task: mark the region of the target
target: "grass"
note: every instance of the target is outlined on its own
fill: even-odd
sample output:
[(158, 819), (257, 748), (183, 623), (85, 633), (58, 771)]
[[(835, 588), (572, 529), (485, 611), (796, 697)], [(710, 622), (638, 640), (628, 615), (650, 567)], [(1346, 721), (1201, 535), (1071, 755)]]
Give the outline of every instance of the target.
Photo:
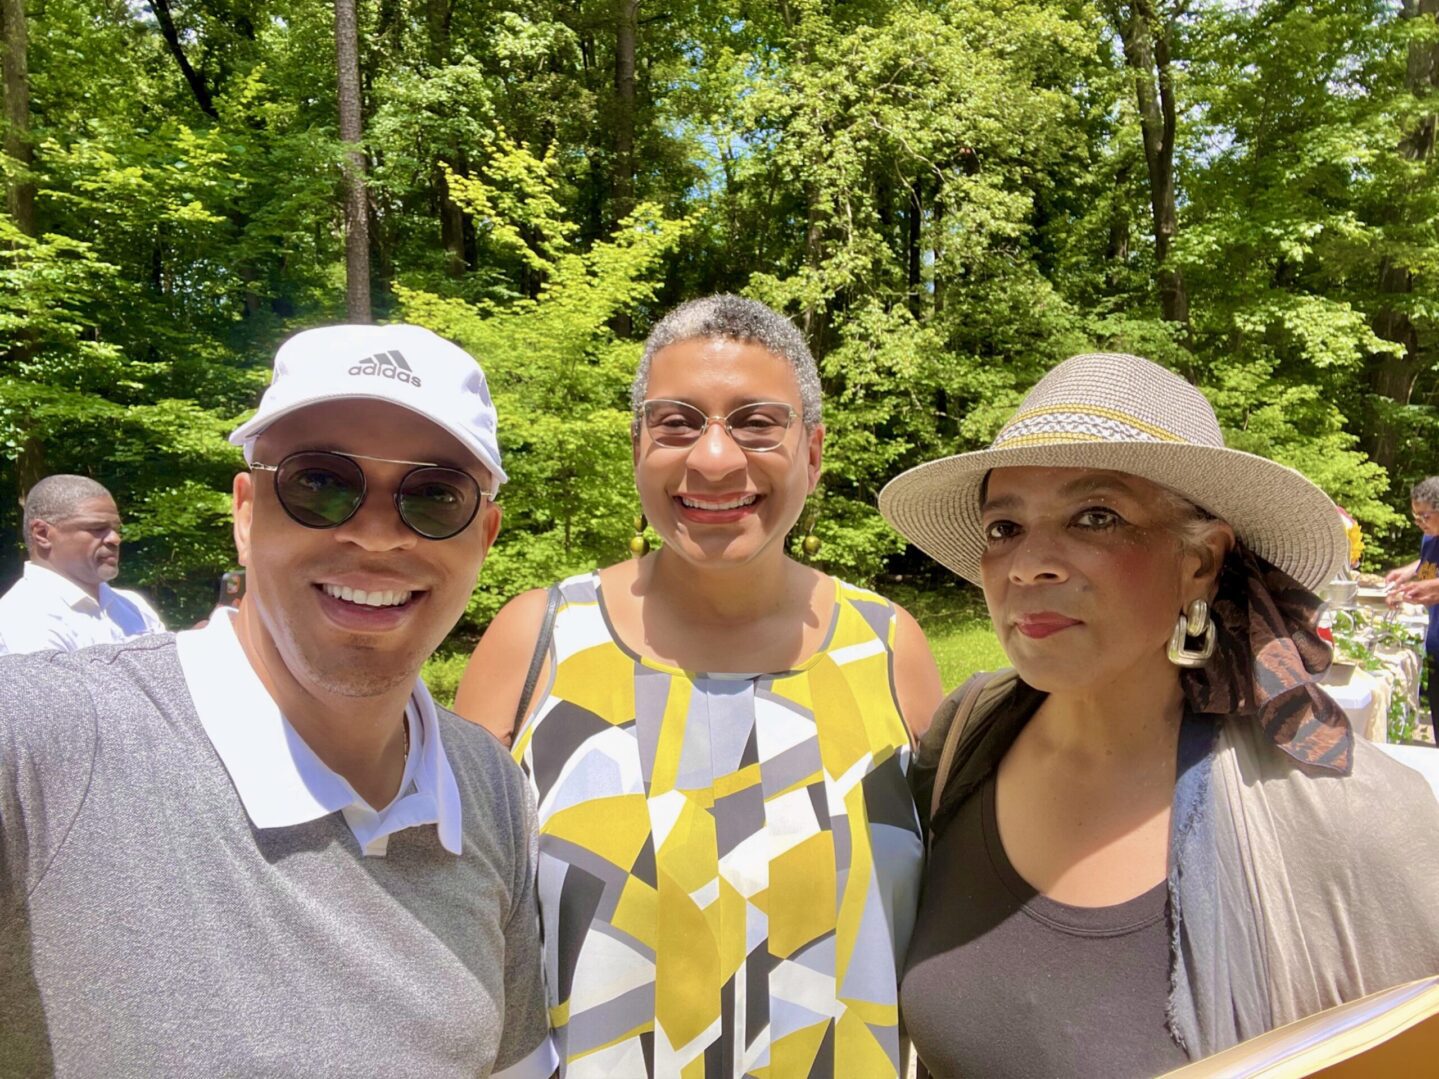
[(467, 642), (461, 650), (436, 652), (422, 667), (422, 677), (437, 703), (444, 707), (451, 707), (459, 680), (469, 659), (473, 643)]
[(1008, 666), (1009, 662), (998, 642), (979, 589), (955, 581), (920, 586), (906, 583), (880, 586), (879, 591), (904, 607), (914, 616), (924, 630), (939, 668), (945, 691), (953, 689), (974, 673)]
[[(908, 582), (882, 585), (878, 591), (908, 609), (924, 630), (939, 668), (945, 691), (952, 690), (974, 673), (1008, 666), (1008, 661), (995, 636), (980, 592), (972, 586), (947, 581), (938, 584), (919, 586)], [(450, 706), (473, 645), (471, 641), (463, 641), (459, 649), (439, 651), (424, 664), (422, 676), (437, 702), (446, 707)]]

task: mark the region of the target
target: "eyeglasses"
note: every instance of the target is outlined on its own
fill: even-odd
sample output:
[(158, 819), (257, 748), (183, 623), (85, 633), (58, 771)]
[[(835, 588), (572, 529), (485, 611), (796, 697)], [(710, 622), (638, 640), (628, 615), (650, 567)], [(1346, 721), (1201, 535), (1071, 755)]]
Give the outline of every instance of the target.
[(722, 425), (732, 440), (745, 452), (764, 452), (776, 449), (782, 444), (791, 425), (798, 414), (790, 405), (780, 402), (760, 402), (744, 405), (723, 416), (709, 416), (696, 406), (677, 400), (656, 399), (643, 402), (641, 412), (644, 427), (654, 442), (664, 447), (688, 447), (699, 441), (714, 422)]
[(306, 528), (326, 529), (340, 526), (353, 517), (367, 498), (367, 480), (359, 460), (415, 466), (400, 479), (392, 497), (402, 522), (418, 535), (431, 540), (446, 540), (464, 531), (477, 514), (482, 497), (494, 499), (496, 491), (483, 491), (473, 476), (458, 469), (428, 463), (324, 451), (298, 451), (283, 458), (278, 465), (251, 462), (251, 470), (273, 472), (277, 500), (290, 518)]
[(1430, 510), (1411, 513), (1416, 524), (1423, 526), (1431, 518), (1439, 514), (1439, 510)]

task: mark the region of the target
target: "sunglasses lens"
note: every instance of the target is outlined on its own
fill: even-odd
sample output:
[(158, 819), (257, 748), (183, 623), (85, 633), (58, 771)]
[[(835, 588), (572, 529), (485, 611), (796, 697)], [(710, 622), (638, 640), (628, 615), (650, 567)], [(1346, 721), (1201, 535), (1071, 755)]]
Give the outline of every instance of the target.
[(406, 476), (396, 497), (401, 518), (421, 536), (432, 539), (445, 539), (456, 535), (467, 527), (477, 512), (481, 496), (477, 481), (467, 473), (445, 467), (419, 468)]
[(313, 528), (327, 528), (342, 524), (354, 514), (364, 497), (364, 475), (358, 464), (339, 455), (319, 452), (293, 454), (282, 462), (276, 475), (276, 492), (283, 508), (300, 524)]

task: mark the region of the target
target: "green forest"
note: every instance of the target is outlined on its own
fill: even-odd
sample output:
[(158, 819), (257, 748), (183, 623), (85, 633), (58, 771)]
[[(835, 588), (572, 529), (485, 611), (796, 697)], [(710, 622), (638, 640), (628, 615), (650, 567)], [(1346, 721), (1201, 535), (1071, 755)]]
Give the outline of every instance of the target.
[(123, 583), (147, 590), (175, 626), (203, 615), (232, 559), (228, 488), (241, 459), (223, 436), (256, 402), (277, 344), (297, 329), (340, 320), (413, 320), (454, 339), (480, 358), (495, 391), (508, 472), (504, 530), (470, 606), (471, 632), (517, 591), (626, 556), (636, 504), (630, 479), (627, 386), (647, 329), (674, 303), (720, 289), (760, 298), (792, 316), (810, 339), (825, 379), (828, 457), (816, 512), (824, 567), (859, 581), (934, 573), (877, 515), (875, 497), (886, 480), (919, 460), (984, 445), (1023, 392), (1056, 360), (1093, 348), (1139, 352), (1180, 371), (1210, 395), (1232, 444), (1299, 467), (1362, 522), (1371, 566), (1411, 555), (1407, 486), (1439, 465), (1439, 311), (1439, 0), (1143, 0), (154, 0), (0, 0), (4, 104), (0, 296), (0, 582), (19, 572), (21, 495), (39, 476), (62, 471), (90, 474), (114, 490), (126, 521)]

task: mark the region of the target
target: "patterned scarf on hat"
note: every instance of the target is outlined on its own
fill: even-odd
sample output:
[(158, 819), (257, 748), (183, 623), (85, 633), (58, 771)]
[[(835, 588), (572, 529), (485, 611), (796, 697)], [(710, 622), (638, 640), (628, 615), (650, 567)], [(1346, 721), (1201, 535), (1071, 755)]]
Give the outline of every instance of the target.
[(1298, 762), (1348, 775), (1353, 767), (1354, 736), (1348, 718), (1335, 701), (1314, 682), (1331, 666), (1332, 650), (1315, 630), (1322, 602), (1287, 574), (1264, 560), (1240, 543), (1226, 556), (1211, 613), (1217, 628), (1216, 651), (1206, 667), (1182, 671), (1181, 682), (1190, 708), (1197, 713), (1251, 715), (1274, 744)]

